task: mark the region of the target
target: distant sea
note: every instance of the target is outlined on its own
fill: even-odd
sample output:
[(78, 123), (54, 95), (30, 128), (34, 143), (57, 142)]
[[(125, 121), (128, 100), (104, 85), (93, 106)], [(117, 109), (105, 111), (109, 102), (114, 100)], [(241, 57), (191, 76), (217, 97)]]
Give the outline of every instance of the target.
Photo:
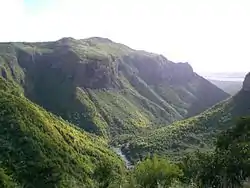
[(243, 82), (244, 81), (244, 77), (242, 78), (243, 77), (239, 78), (236, 78), (232, 77), (234, 78), (226, 77), (208, 77), (204, 76), (204, 78), (211, 80), (227, 81), (229, 81), (233, 82), (231, 81), (236, 82)]

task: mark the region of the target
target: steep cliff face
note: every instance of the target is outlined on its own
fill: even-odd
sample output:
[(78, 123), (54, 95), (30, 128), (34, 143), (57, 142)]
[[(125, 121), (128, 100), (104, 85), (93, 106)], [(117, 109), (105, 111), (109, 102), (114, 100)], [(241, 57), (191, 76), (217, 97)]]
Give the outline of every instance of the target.
[(136, 51), (124, 45), (112, 42), (111, 40), (96, 37), (82, 40), (77, 40), (70, 38), (64, 38), (58, 41), (53, 42), (35, 43), (6, 43), (0, 45), (0, 72), (3, 77), (16, 82), (23, 88), (26, 96), (30, 99), (48, 110), (81, 127), (90, 132), (103, 135), (116, 135), (135, 132), (144, 127), (162, 126), (198, 113), (226, 98), (228, 95), (195, 73), (192, 68), (188, 63), (173, 63), (161, 55), (154, 54), (142, 51)]
[(135, 52), (123, 57), (124, 62), (129, 65), (133, 67), (133, 69), (138, 75), (141, 78), (149, 85), (154, 85), (165, 82), (176, 84), (179, 83), (186, 83), (190, 81), (195, 74), (193, 71), (192, 67), (187, 63), (174, 63), (166, 59), (164, 56), (160, 55), (152, 54), (145, 52)]
[(243, 84), (243, 88), (241, 88), (245, 91), (250, 91), (250, 73), (248, 73), (245, 78)]

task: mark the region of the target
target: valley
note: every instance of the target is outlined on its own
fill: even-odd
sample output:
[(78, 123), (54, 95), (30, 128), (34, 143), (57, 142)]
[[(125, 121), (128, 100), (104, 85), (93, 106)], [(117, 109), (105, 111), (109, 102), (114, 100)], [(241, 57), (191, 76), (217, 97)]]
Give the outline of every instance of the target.
[[(159, 178), (163, 187), (188, 187), (193, 180), (198, 187), (217, 185), (222, 181), (216, 179), (217, 170), (211, 181), (206, 173), (206, 169), (212, 170), (208, 164), (216, 165), (224, 172), (220, 165), (226, 164), (231, 168), (229, 161), (218, 161), (220, 155), (222, 160), (227, 159), (222, 152), (229, 152), (231, 157), (235, 157), (234, 152), (229, 148), (224, 148), (224, 142), (235, 147), (243, 141), (236, 138), (230, 142), (231, 129), (238, 134), (237, 126), (244, 126), (249, 123), (247, 119), (237, 124), (237, 118), (250, 115), (250, 103), (248, 99), (250, 91), (250, 74), (245, 75), (244, 81), (236, 84), (207, 80), (195, 72), (189, 63), (174, 63), (162, 55), (134, 49), (106, 38), (94, 37), (85, 39), (63, 38), (57, 41), (45, 42), (18, 42), (0, 43), (0, 146), (0, 187), (58, 187), (62, 188), (70, 187), (74, 188), (83, 187), (91, 188), (100, 187), (144, 187), (149, 185), (146, 180), (152, 178), (152, 188), (156, 188), (155, 179)], [(219, 136), (224, 133), (228, 135), (226, 142)], [(226, 89), (226, 85), (235, 88), (231, 90)], [(249, 164), (245, 161), (241, 161), (245, 166)], [(187, 170), (194, 168), (191, 173)], [(241, 181), (246, 180), (247, 174)], [(201, 162), (207, 160), (206, 165)], [(162, 173), (164, 177), (157, 174)], [(197, 160), (192, 162), (187, 160)]]

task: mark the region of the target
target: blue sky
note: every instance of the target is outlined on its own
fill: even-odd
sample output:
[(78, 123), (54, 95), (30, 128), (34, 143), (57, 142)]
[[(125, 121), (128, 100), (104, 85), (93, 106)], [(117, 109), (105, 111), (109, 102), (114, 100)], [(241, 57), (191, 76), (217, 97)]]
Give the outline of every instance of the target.
[(0, 19), (1, 23), (0, 36), (0, 41), (40, 41), (57, 40), (64, 37), (84, 38), (94, 36), (106, 37), (118, 42), (123, 43), (135, 49), (141, 49), (165, 55), (169, 59), (177, 62), (180, 61), (188, 62), (194, 67), (195, 71), (201, 72), (208, 71), (250, 71), (250, 57), (249, 53), (250, 45), (250, 0), (0, 0)]
[(53, 0), (23, 0), (23, 4), (27, 13), (32, 14), (38, 14), (44, 12), (42, 11), (46, 11), (46, 7), (47, 8), (53, 5), (53, 1), (56, 2)]

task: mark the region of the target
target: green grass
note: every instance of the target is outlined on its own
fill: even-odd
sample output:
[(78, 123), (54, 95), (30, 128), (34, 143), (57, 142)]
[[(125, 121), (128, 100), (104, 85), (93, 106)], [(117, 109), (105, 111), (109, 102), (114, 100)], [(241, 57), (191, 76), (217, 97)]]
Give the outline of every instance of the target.
[(130, 133), (134, 131), (138, 128), (150, 126), (151, 122), (147, 115), (144, 111), (139, 108), (127, 98), (124, 96), (123, 92), (117, 91), (93, 91), (93, 90), (90, 92), (93, 99), (104, 116), (109, 124), (110, 125), (114, 124), (113, 125), (113, 130), (110, 132), (115, 134), (115, 133), (119, 132), (120, 134), (127, 133), (125, 132)]

